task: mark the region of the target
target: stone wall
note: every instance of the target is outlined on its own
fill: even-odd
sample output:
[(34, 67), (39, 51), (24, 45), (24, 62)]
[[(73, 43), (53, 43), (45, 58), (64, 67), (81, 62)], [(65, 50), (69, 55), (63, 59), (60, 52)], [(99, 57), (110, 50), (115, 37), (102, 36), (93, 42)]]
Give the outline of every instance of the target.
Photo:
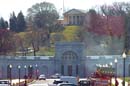
[[(115, 64), (114, 61), (116, 57), (118, 61), (117, 64), (117, 75), (119, 76), (123, 76), (123, 57), (122, 59), (121, 55), (111, 55), (93, 56), (84, 56), (84, 44), (79, 42), (73, 42), (71, 43), (57, 43), (55, 49), (55, 56), (25, 56), (27, 57), (19, 56), (0, 56), (0, 78), (7, 78), (7, 74), (11, 73), (10, 72), (8, 66), (11, 65), (12, 65), (11, 71), (12, 77), (13, 78), (18, 78), (18, 65), (19, 65), (22, 67), (20, 68), (21, 72), (21, 78), (23, 78), (25, 74), (25, 70), (24, 66), (26, 65), (27, 66), (26, 70), (26, 74), (28, 74), (28, 67), (33, 67), (33, 72), (32, 77), (35, 78), (36, 76), (36, 69), (38, 69), (38, 75), (43, 74), (45, 74), (48, 78), (51, 74), (52, 75), (56, 73), (59, 73), (63, 75), (68, 75), (84, 77), (88, 77), (92, 74), (91, 73), (95, 72), (97, 67), (96, 64), (98, 64), (103, 65), (108, 64), (111, 62), (113, 63), (112, 67), (115, 68)], [(125, 72), (126, 76), (130, 76), (130, 56), (127, 56), (126, 60), (125, 69), (126, 67)], [(37, 68), (36, 66), (37, 64)], [(63, 73), (65, 74), (62, 74)]]

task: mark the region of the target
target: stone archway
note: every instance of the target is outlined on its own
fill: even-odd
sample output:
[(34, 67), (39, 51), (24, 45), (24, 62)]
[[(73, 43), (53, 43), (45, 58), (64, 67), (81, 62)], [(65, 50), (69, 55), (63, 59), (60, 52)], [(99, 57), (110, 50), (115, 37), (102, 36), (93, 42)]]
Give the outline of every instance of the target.
[[(61, 73), (62, 74), (66, 73), (65, 74), (65, 75), (69, 75), (70, 76), (78, 74), (78, 70), (77, 72), (78, 68), (77, 65), (75, 68), (75, 65), (79, 64), (77, 63), (78, 59), (78, 57), (77, 53), (76, 53), (73, 51), (70, 50), (68, 51), (63, 52), (61, 59), (62, 60)], [(63, 69), (66, 68), (66, 70)], [(65, 70), (66, 72), (67, 73), (64, 72)], [(64, 63), (64, 67), (63, 65)], [(76, 71), (76, 72), (75, 73), (75, 71)]]

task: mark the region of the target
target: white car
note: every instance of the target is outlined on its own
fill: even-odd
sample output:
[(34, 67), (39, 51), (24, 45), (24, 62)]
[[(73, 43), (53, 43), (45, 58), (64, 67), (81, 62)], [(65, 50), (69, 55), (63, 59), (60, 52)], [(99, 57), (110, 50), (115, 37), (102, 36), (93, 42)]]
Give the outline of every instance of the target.
[(50, 77), (55, 79), (57, 78), (60, 78), (61, 75), (58, 73), (55, 74)]
[(0, 86), (11, 86), (9, 80), (0, 80)]
[(56, 86), (77, 86), (77, 85), (70, 83), (60, 83)]
[(39, 80), (46, 80), (46, 78), (44, 74), (42, 74), (39, 76)]

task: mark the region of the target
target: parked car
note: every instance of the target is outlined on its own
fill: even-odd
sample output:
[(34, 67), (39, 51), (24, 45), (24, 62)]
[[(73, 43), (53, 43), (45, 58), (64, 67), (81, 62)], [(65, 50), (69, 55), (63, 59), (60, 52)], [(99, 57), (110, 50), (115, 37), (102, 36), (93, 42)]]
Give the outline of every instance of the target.
[(0, 86), (11, 86), (9, 81), (7, 80), (0, 80)]
[(91, 80), (83, 80), (79, 81), (79, 86), (90, 86), (91, 82)]
[(60, 78), (61, 75), (58, 73), (55, 74), (50, 77), (55, 79), (57, 78)]
[(59, 80), (54, 80), (53, 84), (65, 83), (67, 83), (67, 82)]
[(44, 74), (42, 74), (39, 76), (39, 80), (46, 80), (46, 78)]
[(70, 83), (60, 83), (56, 86), (77, 86), (77, 85)]
[(60, 80), (63, 81), (77, 85), (78, 85), (78, 82), (77, 77), (71, 76), (62, 76), (61, 75)]

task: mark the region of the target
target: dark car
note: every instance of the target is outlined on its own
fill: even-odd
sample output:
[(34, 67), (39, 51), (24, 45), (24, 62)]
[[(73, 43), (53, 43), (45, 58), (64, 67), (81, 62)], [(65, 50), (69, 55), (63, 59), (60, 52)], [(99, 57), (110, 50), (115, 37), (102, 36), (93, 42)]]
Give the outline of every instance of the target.
[(58, 80), (54, 80), (53, 84), (57, 84), (56, 85), (60, 83), (69, 83), (66, 81)]
[(64, 82), (60, 80), (54, 80), (53, 84), (57, 84), (62, 83)]

